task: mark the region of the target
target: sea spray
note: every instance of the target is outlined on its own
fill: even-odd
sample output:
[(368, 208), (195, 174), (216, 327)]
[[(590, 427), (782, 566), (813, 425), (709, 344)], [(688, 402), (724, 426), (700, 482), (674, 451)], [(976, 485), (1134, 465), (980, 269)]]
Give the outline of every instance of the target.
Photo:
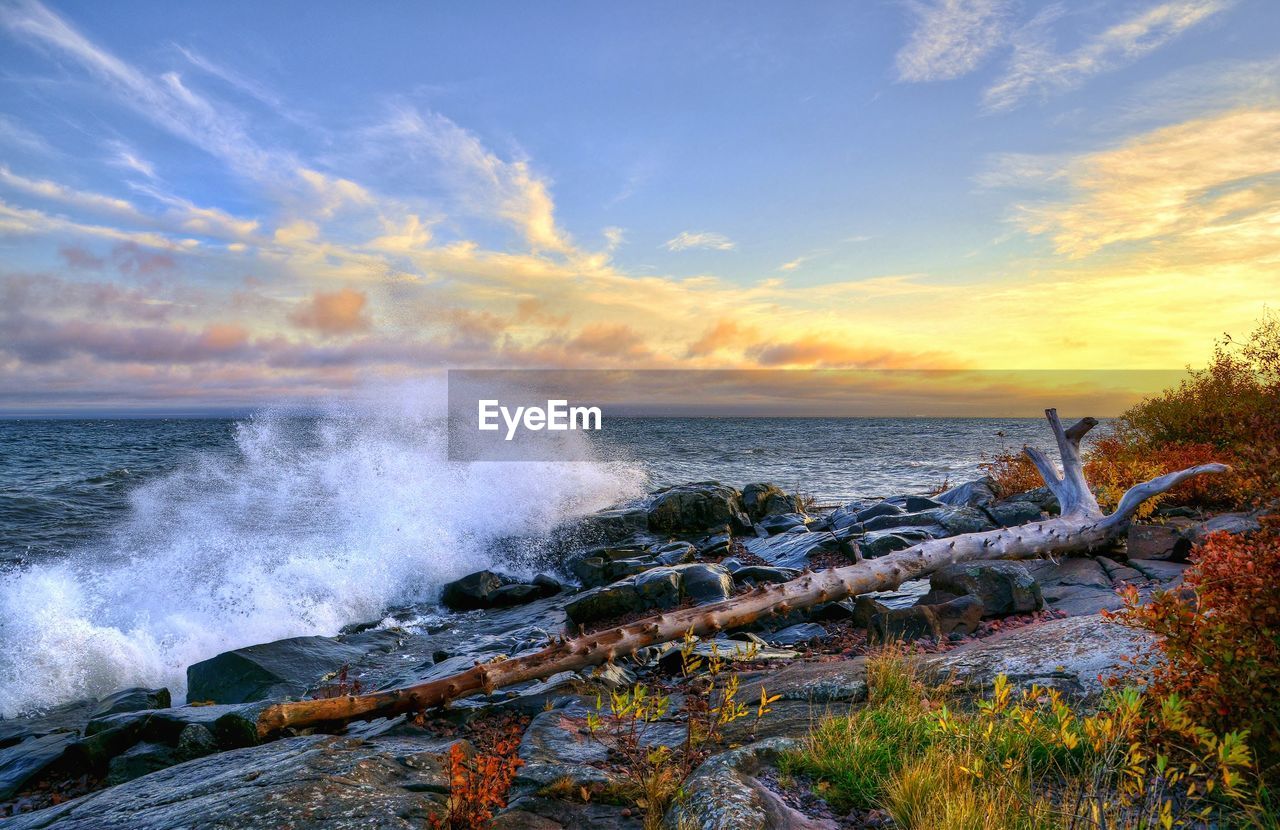
[(602, 460), (588, 463), (448, 463), (440, 388), (429, 384), (364, 395), (356, 402), (333, 405), (316, 417), (276, 410), (240, 422), (232, 451), (195, 456), (173, 472), (141, 485), (132, 494), (128, 516), (104, 538), (58, 561), (33, 564), (0, 578), (0, 711), (5, 716), (66, 701), (101, 695), (129, 685), (167, 686), (181, 699), (187, 665), (225, 650), (291, 636), (335, 633), (345, 624), (378, 618), (387, 607), (430, 600), (441, 583), (482, 567), (524, 568), (528, 563), (492, 561), (497, 538), (543, 534), (561, 521), (637, 494), (644, 478), (637, 469)]

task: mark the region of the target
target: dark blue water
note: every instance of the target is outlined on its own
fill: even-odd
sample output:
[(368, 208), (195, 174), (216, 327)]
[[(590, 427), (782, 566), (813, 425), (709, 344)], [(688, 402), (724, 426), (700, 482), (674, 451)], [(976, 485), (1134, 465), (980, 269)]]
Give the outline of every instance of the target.
[(338, 405), (314, 418), (268, 413), (242, 420), (0, 421), (0, 716), (133, 685), (167, 686), (181, 696), (187, 665), (231, 648), (303, 634), (333, 634), (346, 624), (378, 619), (390, 606), (431, 600), (440, 583), (486, 566), (518, 572), (534, 563), (495, 559), (502, 536), (544, 534), (558, 523), (669, 483), (712, 478), (738, 485), (768, 480), (831, 504), (855, 497), (919, 491), (972, 477), (985, 454), (1048, 438), (1043, 422), (1033, 420), (941, 419), (606, 419), (604, 433), (588, 438), (592, 463), (531, 462), (463, 464), (449, 461), (443, 420), (429, 414), (440, 396), (428, 392), (359, 404)]

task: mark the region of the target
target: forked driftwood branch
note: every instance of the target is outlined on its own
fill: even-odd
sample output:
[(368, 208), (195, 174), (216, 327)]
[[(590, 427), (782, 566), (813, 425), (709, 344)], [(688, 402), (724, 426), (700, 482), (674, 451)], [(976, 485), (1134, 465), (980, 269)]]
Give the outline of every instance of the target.
[(455, 675), (398, 689), (359, 695), (281, 703), (266, 708), (259, 717), (258, 732), (265, 739), (287, 728), (300, 728), (387, 716), (435, 707), (459, 698), (602, 663), (631, 654), (644, 647), (680, 639), (688, 632), (701, 636), (744, 626), (762, 618), (870, 592), (896, 589), (901, 583), (927, 574), (947, 564), (972, 560), (1020, 559), (1093, 550), (1108, 543), (1122, 533), (1141, 502), (1165, 492), (1191, 476), (1227, 471), (1225, 464), (1205, 464), (1162, 476), (1129, 489), (1113, 514), (1104, 516), (1084, 477), (1079, 440), (1099, 422), (1087, 417), (1064, 430), (1054, 408), (1045, 413), (1056, 439), (1062, 463), (1061, 476), (1045, 454), (1029, 447), (1026, 451), (1062, 507), (1059, 517), (1020, 526), (927, 541), (884, 557), (803, 575), (787, 583), (759, 586), (748, 593), (721, 602), (665, 613), (604, 631), (558, 641), (543, 651), (503, 661), (481, 664)]

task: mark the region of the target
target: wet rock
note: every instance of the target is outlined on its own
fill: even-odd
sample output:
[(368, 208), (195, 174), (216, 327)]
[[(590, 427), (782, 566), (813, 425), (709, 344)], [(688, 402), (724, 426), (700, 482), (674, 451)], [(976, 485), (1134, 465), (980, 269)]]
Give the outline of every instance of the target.
[(918, 513), (907, 513), (903, 512), (879, 515), (861, 522), (866, 531), (876, 531), (912, 527), (924, 527), (940, 525), (932, 510)]
[(832, 823), (817, 824), (788, 806), (756, 778), (765, 766), (777, 764), (783, 753), (801, 748), (800, 742), (790, 738), (774, 738), (712, 756), (690, 775), (682, 787), (684, 796), (673, 803), (665, 817), (666, 826), (704, 830), (774, 830), (778, 828), (804, 828), (835, 827)]
[(862, 556), (867, 559), (879, 558), (890, 553), (910, 547), (916, 543), (907, 538), (904, 534), (887, 531), (869, 532), (858, 541), (858, 549)]
[(48, 809), (7, 819), (6, 830), (172, 830), (176, 828), (215, 828), (233, 830), (285, 827), (301, 830), (406, 830), (426, 827), (429, 813), (441, 811), (448, 789), (447, 742), (419, 735), (411, 739), (389, 735), (367, 740), (318, 735), (284, 739), (260, 746), (226, 752), (183, 763)]
[(942, 567), (933, 573), (930, 580), (932, 590), (959, 596), (971, 596), (981, 600), (987, 616), (1002, 616), (1039, 610), (1044, 607), (1044, 598), (1039, 584), (1022, 563), (1008, 561), (956, 563)]
[(956, 535), (979, 532), (994, 529), (996, 526), (986, 512), (975, 507), (962, 506), (958, 507), (952, 506), (932, 509), (916, 515), (926, 516), (932, 519), (934, 524), (941, 525), (946, 531), (946, 535)]
[(217, 740), (211, 731), (205, 726), (201, 724), (189, 724), (179, 734), (177, 748), (180, 757), (184, 760), (205, 756), (218, 750)]
[(911, 513), (924, 511), (945, 506), (945, 503), (934, 498), (915, 495), (904, 495), (887, 498), (884, 503), (900, 507), (906, 512)]
[(0, 719), (0, 749), (20, 742), (29, 738), (42, 736), (57, 732), (68, 732), (79, 733), (91, 716), (96, 704), (95, 700), (89, 699), (56, 706), (37, 715), (29, 715), (12, 718)]
[(970, 596), (961, 596), (947, 602), (929, 605), (916, 605), (905, 608), (884, 608), (871, 615), (867, 630), (873, 638), (883, 643), (899, 639), (908, 640), (923, 637), (943, 638), (953, 634), (967, 635), (977, 630), (983, 616), (984, 610), (981, 600)]
[(1028, 523), (1042, 520), (1045, 516), (1040, 506), (1029, 501), (1007, 501), (998, 504), (994, 504), (985, 508), (987, 514), (1001, 527), (1013, 527)]
[(565, 613), (570, 621), (579, 625), (585, 625), (639, 611), (673, 608), (679, 601), (680, 576), (671, 568), (663, 567), (649, 570), (641, 574), (601, 587), (589, 590), (577, 596), (565, 606)]
[(801, 644), (817, 639), (826, 638), (826, 630), (820, 625), (812, 623), (805, 623), (788, 626), (779, 630), (763, 635), (763, 639), (771, 645), (780, 646), (789, 646)]
[(765, 517), (758, 522), (756, 527), (770, 535), (774, 535), (785, 532), (797, 527), (806, 527), (808, 523), (807, 517), (797, 513), (782, 513)]
[(723, 601), (732, 595), (734, 583), (733, 578), (725, 568), (712, 564), (689, 564), (674, 567), (679, 575), (679, 591), (681, 599), (691, 599), (700, 604)]
[(163, 744), (140, 742), (114, 758), (109, 763), (106, 784), (114, 786), (175, 765), (182, 762), (176, 748)]
[(298, 637), (232, 650), (195, 664), (187, 668), (188, 696), (189, 701), (231, 704), (300, 696), (327, 675), (346, 665), (355, 664), (370, 652), (393, 649), (400, 639), (396, 632), (389, 630), (373, 630), (335, 638), (317, 637)]
[(567, 529), (564, 535), (571, 537), (572, 543), (583, 544), (604, 544), (620, 542), (639, 534), (644, 534), (648, 529), (648, 513), (644, 506), (636, 504), (621, 506), (600, 511), (578, 519)]
[(188, 706), (112, 714), (91, 720), (86, 727), (86, 750), (95, 755), (111, 757), (138, 741), (157, 742), (176, 747), (185, 729), (194, 724), (206, 729), (214, 736), (218, 746), (224, 750), (257, 744), (257, 718), (267, 703), (251, 703), (239, 705)]
[(500, 587), (490, 594), (488, 607), (495, 608), (526, 604), (544, 596), (544, 592), (541, 587), (530, 584), (512, 584)]
[(773, 566), (800, 569), (807, 567), (812, 556), (822, 553), (841, 553), (852, 560), (855, 554), (850, 531), (828, 532), (810, 532), (805, 527), (796, 527), (791, 530), (774, 536), (744, 540), (744, 545), (748, 552), (763, 559)]
[(899, 516), (908, 512), (902, 506), (885, 501), (863, 509), (853, 514), (857, 522), (864, 523), (883, 516)]
[(162, 709), (171, 707), (171, 696), (167, 688), (151, 689), (137, 687), (119, 691), (99, 701), (93, 710), (91, 717), (100, 717), (105, 715), (151, 709)]
[(936, 501), (948, 506), (958, 506), (981, 507), (989, 505), (996, 501), (993, 481), (989, 478), (985, 477), (980, 479), (967, 482), (950, 489), (934, 497)]
[(766, 566), (745, 566), (732, 571), (732, 576), (735, 583), (739, 585), (748, 585), (752, 586), (764, 583), (781, 583), (789, 581), (800, 575), (801, 570), (790, 568), (781, 568)]
[(540, 589), (543, 597), (549, 597), (560, 593), (564, 590), (564, 586), (555, 578), (547, 574), (539, 573), (534, 578), (532, 584)]
[(0, 749), (0, 800), (7, 800), (47, 769), (62, 759), (77, 740), (77, 734), (73, 732), (55, 732), (29, 738)]
[(1017, 685), (1024, 687), (1034, 684), (1052, 686), (1072, 695), (1090, 696), (1102, 693), (1104, 679), (1122, 671), (1124, 656), (1151, 652), (1155, 640), (1151, 635), (1107, 621), (1097, 614), (1053, 620), (998, 633), (991, 637), (963, 644), (951, 652), (922, 658), (922, 664), (944, 676), (952, 675), (974, 684), (989, 685), (998, 674), (1004, 674)]
[(749, 530), (752, 524), (744, 511), (740, 494), (732, 487), (715, 482), (701, 482), (671, 487), (658, 491), (651, 496), (648, 509), (648, 526), (650, 530), (663, 533), (693, 533), (726, 527), (739, 531)]
[(654, 552), (658, 562), (665, 565), (673, 565), (689, 563), (695, 561), (697, 554), (697, 549), (693, 544), (685, 542), (673, 542), (662, 546)]
[(511, 580), (489, 570), (481, 570), (444, 585), (441, 592), (441, 603), (452, 610), (464, 611), (491, 607), (491, 595), (500, 588), (510, 583)]
[(770, 483), (753, 483), (744, 486), (741, 495), (741, 502), (749, 518), (755, 522), (760, 522), (767, 517), (783, 514), (795, 514), (799, 508), (798, 501), (794, 496), (788, 495), (780, 488)]

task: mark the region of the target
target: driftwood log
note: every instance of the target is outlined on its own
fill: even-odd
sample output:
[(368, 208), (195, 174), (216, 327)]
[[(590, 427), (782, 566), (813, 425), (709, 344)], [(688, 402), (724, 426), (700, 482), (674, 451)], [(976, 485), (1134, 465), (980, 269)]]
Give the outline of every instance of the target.
[(398, 689), (358, 695), (275, 704), (262, 711), (258, 723), (259, 737), (268, 738), (287, 728), (301, 728), (388, 716), (436, 707), (459, 698), (602, 663), (632, 654), (641, 648), (683, 638), (687, 632), (702, 636), (751, 624), (758, 619), (874, 591), (893, 590), (907, 580), (921, 577), (947, 564), (971, 560), (1020, 559), (1088, 551), (1107, 545), (1125, 530), (1138, 505), (1195, 475), (1227, 471), (1225, 464), (1206, 464), (1164, 475), (1127, 490), (1114, 513), (1104, 516), (1084, 477), (1079, 440), (1099, 422), (1088, 417), (1064, 430), (1055, 409), (1045, 411), (1056, 440), (1063, 467), (1061, 476), (1045, 454), (1029, 447), (1025, 450), (1062, 507), (1058, 517), (1019, 526), (932, 540), (876, 559), (803, 575), (787, 583), (758, 586), (749, 593), (720, 602), (661, 614), (615, 628), (573, 638), (563, 639), (539, 652), (502, 661), (481, 664), (455, 675)]

